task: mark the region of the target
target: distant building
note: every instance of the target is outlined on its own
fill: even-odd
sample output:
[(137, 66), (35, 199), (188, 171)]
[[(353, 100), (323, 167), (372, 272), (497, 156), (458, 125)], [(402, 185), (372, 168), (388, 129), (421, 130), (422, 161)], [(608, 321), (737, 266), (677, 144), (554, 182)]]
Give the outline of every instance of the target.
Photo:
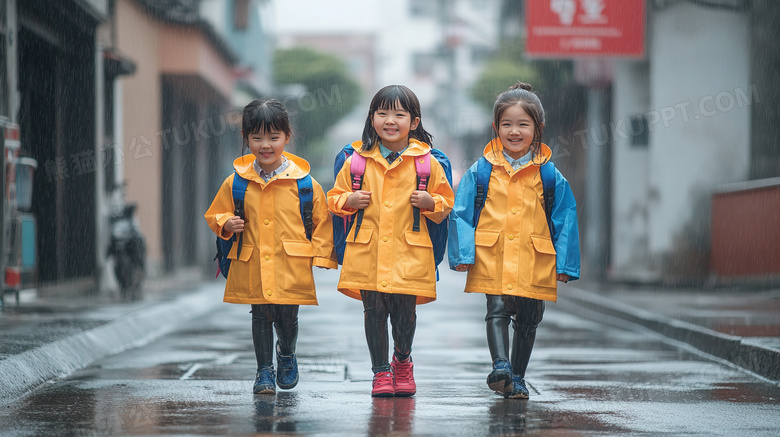
[[(424, 126), (434, 135), (436, 147), (441, 147), (459, 163), (462, 159), (465, 138), (477, 132), (487, 132), (490, 122), (489, 116), (469, 98), (469, 88), (480, 72), (488, 55), (496, 49), (499, 33), (495, 24), (498, 20), (500, 0), (397, 0), (389, 7), (377, 7), (374, 16), (359, 16), (361, 27), (352, 33), (347, 29), (333, 30), (332, 26), (319, 26), (305, 21), (299, 29), (278, 34), (280, 47), (306, 45), (341, 57), (364, 88), (363, 104), (331, 131), (334, 151), (348, 141), (359, 139), (363, 126), (370, 99), (381, 87), (392, 84), (403, 84), (413, 90), (421, 102)], [(375, 23), (368, 31), (364, 30), (366, 23)], [(458, 165), (455, 170), (458, 175), (461, 169)], [(346, 15), (350, 11), (338, 11)]]
[[(378, 81), (380, 86), (397, 83), (409, 86), (420, 99), (425, 127), (433, 133), (435, 145), (445, 150), (454, 162), (460, 163), (467, 147), (473, 148), (474, 144), (468, 144), (468, 137), (489, 131), (490, 116), (469, 97), (469, 89), (478, 76), (488, 56), (497, 49), (499, 38), (498, 20), (501, 2), (497, 0), (410, 0), (396, 2), (397, 6), (382, 10), (382, 21), (389, 23), (403, 23), (404, 31), (399, 32), (395, 26), (379, 26), (379, 44)], [(456, 181), (460, 174), (461, 166), (457, 164), (454, 168)]]
[(232, 161), (241, 154), (240, 124), (242, 107), (252, 99), (270, 92), (270, 44), (266, 34), (259, 0), (194, 1), (186, 0), (117, 0), (112, 3), (111, 19), (105, 23), (103, 44), (135, 64), (135, 71), (118, 79), (107, 93), (114, 106), (106, 136), (114, 153), (112, 180), (126, 183), (127, 201), (137, 203), (141, 228), (147, 239), (148, 273), (152, 278), (189, 272), (196, 275), (213, 271), (214, 238), (204, 225), (203, 215), (225, 177), (232, 171)]

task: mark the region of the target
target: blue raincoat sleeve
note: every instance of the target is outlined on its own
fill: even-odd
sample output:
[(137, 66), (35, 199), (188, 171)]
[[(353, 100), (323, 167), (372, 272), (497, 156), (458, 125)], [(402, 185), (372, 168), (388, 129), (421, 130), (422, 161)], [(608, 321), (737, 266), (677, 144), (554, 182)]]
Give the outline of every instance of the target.
[(556, 167), (555, 198), (552, 211), (552, 219), (555, 231), (553, 239), (557, 260), (557, 272), (568, 275), (572, 281), (580, 278), (580, 250), (578, 221), (575, 198), (568, 182)]
[(453, 269), (460, 264), (475, 264), (475, 232), (476, 226), (473, 222), (474, 206), (476, 195), (476, 174), (477, 164), (475, 163), (461, 178), (455, 198), (454, 206), (449, 216), (450, 224), (449, 228), (448, 249), (449, 267)]

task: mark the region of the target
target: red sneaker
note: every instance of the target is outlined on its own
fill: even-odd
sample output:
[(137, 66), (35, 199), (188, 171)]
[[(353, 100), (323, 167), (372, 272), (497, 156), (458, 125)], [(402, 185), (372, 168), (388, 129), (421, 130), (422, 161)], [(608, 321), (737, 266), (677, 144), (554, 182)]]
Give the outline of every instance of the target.
[(395, 391), (393, 381), (393, 374), (390, 372), (379, 372), (374, 375), (372, 386), (372, 397), (392, 397), (395, 395)]
[(400, 397), (407, 396), (413, 396), (416, 392), (416, 386), (413, 373), (413, 363), (411, 357), (399, 362), (394, 354), (391, 366), (393, 370), (395, 395)]

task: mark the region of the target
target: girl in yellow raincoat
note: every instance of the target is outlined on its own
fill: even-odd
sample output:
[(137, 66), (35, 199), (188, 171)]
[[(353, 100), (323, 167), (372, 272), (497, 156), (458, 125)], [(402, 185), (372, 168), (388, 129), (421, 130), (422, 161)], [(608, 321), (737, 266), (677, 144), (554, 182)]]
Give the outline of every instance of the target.
[[(312, 178), (312, 209), (309, 236), (301, 214), (298, 180), (308, 175), (310, 167), (306, 161), (283, 150), (293, 134), (285, 106), (275, 99), (253, 100), (243, 109), (242, 134), (244, 144), (252, 153), (237, 158), (234, 163), (235, 173), (225, 180), (205, 215), (210, 228), (224, 241), (237, 236), (228, 256), (231, 261), (223, 300), (230, 303), (251, 304), (253, 341), (258, 368), (253, 390), (254, 394), (274, 394), (276, 384), (283, 389), (292, 389), (298, 382), (297, 358), (295, 354), (298, 331), (298, 305), (317, 305), (312, 266), (338, 268), (333, 253), (332, 227), (323, 190)], [(247, 181), (244, 197), (244, 219), (235, 214), (233, 187), (242, 178)], [(276, 376), (272, 360), (275, 348), (278, 370)], [(278, 339), (274, 348), (274, 326)]]
[[(545, 301), (555, 301), (557, 297), (556, 281), (567, 282), (580, 276), (580, 257), (576, 203), (568, 182), (556, 169), (549, 188), (542, 182), (542, 167), (551, 159), (551, 150), (541, 142), (545, 119), (542, 104), (529, 84), (518, 83), (499, 96), (495, 102), (493, 128), (497, 137), (485, 147), (482, 158), (464, 174), (459, 184), (455, 205), (450, 217), (449, 260), (451, 269), (468, 272), (465, 292), (483, 293), (487, 295), (487, 332), (488, 344), (493, 361), (493, 370), (487, 378), (488, 387), (510, 398), (527, 399), (529, 394), (524, 380), (538, 325), (542, 319)], [(554, 188), (554, 201), (549, 205), (551, 227), (544, 206), (543, 189)], [(484, 205), (475, 200), (486, 194), (477, 182), (482, 176), (482, 168), (486, 169), (489, 182)], [(515, 331), (510, 358), (508, 331), (510, 320)]]
[[(416, 165), (431, 149), (432, 136), (422, 127), (419, 100), (406, 86), (392, 85), (379, 90), (371, 102), (361, 141), (352, 144), (355, 151), (345, 162), (336, 179), (334, 188), (328, 192), (328, 208), (340, 217), (355, 214), (355, 221), (348, 234), (338, 289), (347, 296), (362, 300), (365, 314), (364, 326), (374, 374), (372, 396), (410, 396), (416, 393), (411, 355), (412, 343), (416, 325), (415, 305), (434, 301), (436, 283), (433, 247), (427, 229), (426, 220), (419, 220), (420, 231), (413, 231), (414, 208), (418, 208), (423, 216), (437, 223), (445, 219), (452, 207), (454, 195), (439, 162), (431, 158), (427, 190), (418, 190)], [(353, 159), (365, 159), (365, 167), (362, 186), (354, 186), (350, 167)], [(394, 349), (392, 364), (388, 362), (388, 344), (387, 317), (391, 320)]]

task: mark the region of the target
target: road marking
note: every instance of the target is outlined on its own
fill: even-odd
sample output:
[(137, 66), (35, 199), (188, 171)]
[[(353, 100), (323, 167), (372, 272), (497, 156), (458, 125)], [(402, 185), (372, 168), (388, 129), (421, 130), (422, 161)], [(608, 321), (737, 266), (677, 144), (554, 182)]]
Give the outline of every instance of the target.
[[(227, 365), (231, 364), (238, 358), (238, 354), (231, 354), (222, 356), (213, 361), (212, 365)], [(190, 366), (190, 368), (178, 379), (183, 380), (190, 379), (193, 374), (201, 368), (206, 365), (202, 363), (195, 363)]]

